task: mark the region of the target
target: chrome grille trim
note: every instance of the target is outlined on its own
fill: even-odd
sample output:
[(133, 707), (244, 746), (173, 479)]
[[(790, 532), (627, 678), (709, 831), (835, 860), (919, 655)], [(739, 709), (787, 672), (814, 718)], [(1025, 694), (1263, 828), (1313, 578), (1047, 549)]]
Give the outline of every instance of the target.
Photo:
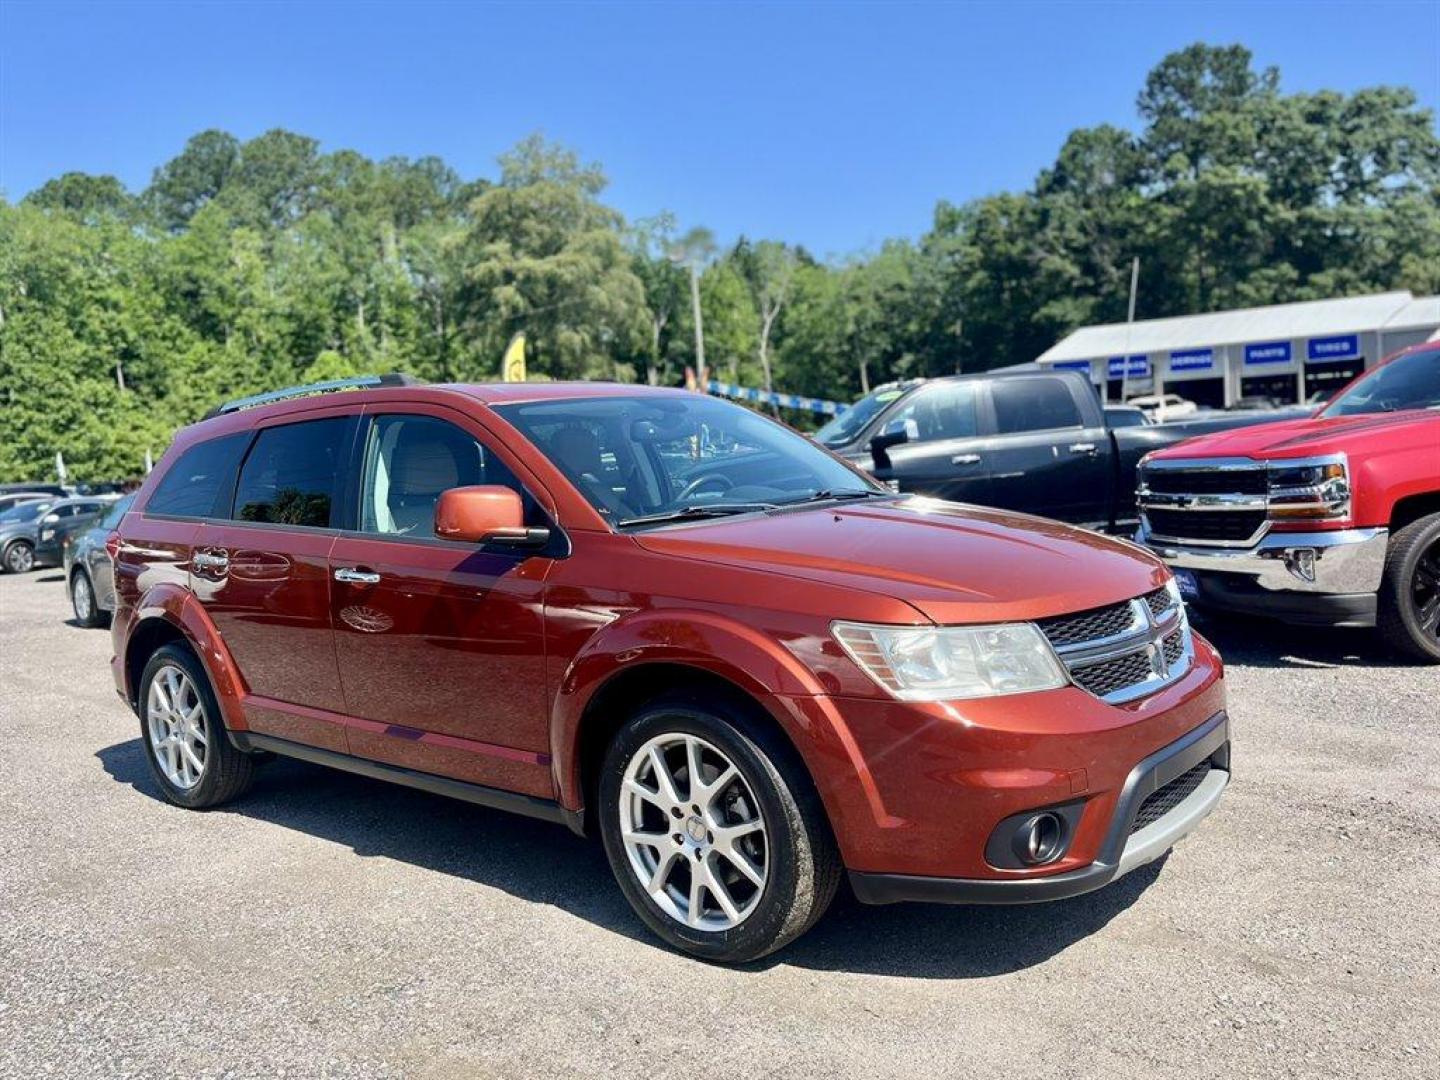
[[(1073, 684), (1111, 704), (1121, 704), (1153, 693), (1183, 676), (1192, 667), (1194, 656), (1193, 642), (1183, 604), (1176, 602), (1165, 588), (1107, 608), (1044, 619), (1037, 623), (1066, 669)], [(1068, 640), (1064, 630), (1082, 620), (1092, 620), (1097, 624), (1118, 624), (1112, 613), (1118, 613), (1128, 608), (1129, 620), (1120, 631), (1080, 641)]]

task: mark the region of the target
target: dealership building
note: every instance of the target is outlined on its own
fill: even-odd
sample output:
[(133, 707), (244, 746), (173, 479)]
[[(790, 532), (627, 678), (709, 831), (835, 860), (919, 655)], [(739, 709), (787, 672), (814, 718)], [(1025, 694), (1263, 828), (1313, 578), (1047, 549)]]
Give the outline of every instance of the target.
[(1108, 401), (1144, 394), (1172, 392), (1211, 408), (1229, 407), (1243, 397), (1265, 396), (1285, 405), (1308, 401), (1317, 393), (1328, 394), (1394, 350), (1440, 336), (1440, 296), (1415, 298), (1408, 290), (1375, 295), (1243, 309), (1208, 314), (1084, 327), (1075, 331), (1037, 358), (1041, 365), (1086, 371)]

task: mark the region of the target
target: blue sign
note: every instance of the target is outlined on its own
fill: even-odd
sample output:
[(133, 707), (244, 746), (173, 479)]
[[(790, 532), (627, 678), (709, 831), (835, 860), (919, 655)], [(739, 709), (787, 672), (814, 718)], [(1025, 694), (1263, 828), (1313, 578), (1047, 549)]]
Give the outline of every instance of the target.
[(1108, 360), (1108, 376), (1113, 379), (1126, 378), (1142, 378), (1150, 376), (1151, 372), (1150, 362), (1148, 356), (1143, 354), (1112, 357)]
[(1213, 349), (1207, 348), (1179, 351), (1171, 351), (1169, 358), (1169, 368), (1171, 372), (1206, 370), (1213, 368), (1214, 360)]
[(1307, 359), (1312, 362), (1322, 363), (1359, 357), (1359, 346), (1358, 335), (1352, 334), (1320, 338), (1312, 338), (1307, 343)]
[(1087, 360), (1075, 360), (1073, 361), (1067, 361), (1057, 362), (1052, 365), (1054, 369), (1069, 370), (1079, 370), (1089, 372), (1091, 368), (1091, 361)]
[(1291, 343), (1287, 341), (1279, 341), (1245, 345), (1244, 358), (1244, 364), (1249, 365), (1280, 363), (1289, 363), (1292, 357)]

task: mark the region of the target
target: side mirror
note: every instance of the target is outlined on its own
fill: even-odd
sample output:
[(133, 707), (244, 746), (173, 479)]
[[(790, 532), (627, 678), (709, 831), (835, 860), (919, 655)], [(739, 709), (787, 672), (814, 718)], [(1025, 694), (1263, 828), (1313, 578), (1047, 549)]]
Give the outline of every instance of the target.
[(480, 485), (454, 488), (442, 492), (436, 504), (434, 527), (435, 534), (442, 538), (482, 544), (502, 544), (525, 547), (543, 546), (549, 539), (549, 529), (525, 527), (523, 505), (519, 494), (510, 488), (496, 485)]
[(42, 524), (50, 524), (59, 521), (59, 514), (55, 512), (51, 512), (42, 518)]
[(920, 440), (918, 424), (914, 419), (897, 419), (887, 423), (870, 441), (871, 453), (882, 454), (891, 447)]

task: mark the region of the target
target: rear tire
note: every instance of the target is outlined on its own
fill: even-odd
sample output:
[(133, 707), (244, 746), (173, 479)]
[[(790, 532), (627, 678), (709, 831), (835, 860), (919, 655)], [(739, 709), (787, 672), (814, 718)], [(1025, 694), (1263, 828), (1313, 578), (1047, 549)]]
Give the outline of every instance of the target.
[[(832, 902), (842, 871), (838, 850), (811, 780), (789, 744), (746, 708), (709, 694), (667, 694), (643, 706), (617, 733), (607, 751), (598, 786), (598, 823), (609, 862), (624, 895), (647, 926), (673, 947), (710, 962), (739, 963), (755, 960), (789, 943), (810, 928)], [(669, 772), (673, 800), (657, 779), (656, 750)], [(691, 762), (700, 776), (699, 786), (691, 781)], [(636, 836), (655, 837), (655, 843), (636, 842)]]
[(104, 613), (100, 610), (96, 601), (93, 586), (86, 571), (77, 569), (72, 575), (70, 582), (70, 591), (72, 606), (77, 623), (83, 628), (95, 628), (101, 626), (105, 621)]
[(1377, 625), (1387, 643), (1397, 652), (1412, 659), (1430, 663), (1440, 663), (1440, 513), (1425, 516), (1395, 532), (1389, 541), (1384, 572), (1378, 598)]
[(254, 761), (231, 744), (221, 717), (220, 709), (203, 666), (187, 646), (172, 644), (159, 648), (148, 660), (138, 686), (138, 710), (142, 742), (151, 771), (165, 798), (176, 805), (193, 809), (215, 807), (241, 795), (253, 781)]
[(29, 542), (22, 540), (16, 540), (6, 547), (3, 554), (0, 558), (0, 569), (5, 572), (19, 574), (28, 572), (34, 568), (34, 548)]

